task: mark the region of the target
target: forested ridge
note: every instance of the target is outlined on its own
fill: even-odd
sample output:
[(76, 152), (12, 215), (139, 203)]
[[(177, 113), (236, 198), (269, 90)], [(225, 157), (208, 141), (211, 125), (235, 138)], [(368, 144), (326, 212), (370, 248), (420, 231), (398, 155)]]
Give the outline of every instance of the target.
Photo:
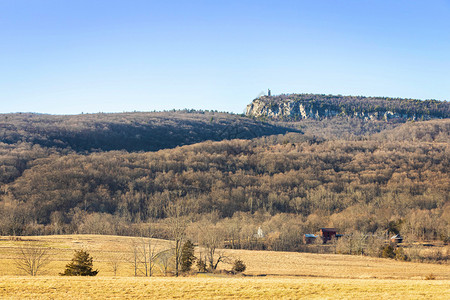
[(398, 98), (380, 97), (347, 96), (337, 95), (312, 94), (283, 94), (272, 96), (263, 96), (253, 100), (253, 102), (247, 106), (247, 115), (256, 117), (262, 119), (269, 119), (295, 121), (301, 119), (322, 119), (338, 116), (344, 116), (368, 119), (398, 119), (399, 121), (412, 120), (427, 120), (436, 118), (441, 119), (450, 117), (450, 103), (446, 101), (409, 99)]
[[(92, 153), (82, 153), (23, 142), (12, 145), (3, 143), (1, 150), (1, 179), (0, 233), (5, 234), (26, 234), (52, 232), (128, 233), (123, 230), (133, 224), (158, 223), (166, 218), (165, 207), (170, 203), (181, 203), (188, 208), (193, 221), (213, 214), (217, 220), (229, 220), (240, 225), (239, 234), (252, 236), (259, 225), (267, 232), (275, 233), (280, 249), (295, 249), (289, 236), (295, 235), (295, 243), (301, 243), (301, 233), (314, 232), (320, 227), (333, 226), (344, 232), (359, 231), (373, 233), (392, 228), (413, 239), (439, 239), (448, 240), (450, 231), (449, 177), (450, 163), (449, 119), (420, 122), (409, 122), (394, 128), (352, 139), (327, 139), (318, 130), (314, 136), (297, 133), (290, 133), (256, 138), (249, 140), (236, 139), (215, 142), (210, 141), (152, 152), (103, 151)], [(164, 237), (164, 229), (159, 234)]]
[(180, 110), (164, 112), (105, 113), (73, 115), (52, 115), (25, 113), (9, 114), (0, 114), (0, 141), (5, 144), (28, 143), (46, 148), (54, 148), (60, 151), (69, 151), (84, 152), (117, 150), (136, 151), (153, 151), (210, 140), (218, 141), (225, 139), (247, 139), (274, 134), (283, 134), (287, 132), (296, 130), (282, 127), (276, 124), (270, 124), (257, 121), (237, 115), (210, 111)]

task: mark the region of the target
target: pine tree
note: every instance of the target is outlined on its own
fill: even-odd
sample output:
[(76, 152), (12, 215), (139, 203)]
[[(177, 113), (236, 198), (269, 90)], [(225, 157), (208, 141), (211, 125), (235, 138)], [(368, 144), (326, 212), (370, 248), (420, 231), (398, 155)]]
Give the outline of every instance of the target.
[(76, 251), (72, 260), (68, 265), (67, 263), (64, 273), (60, 273), (60, 275), (65, 276), (94, 276), (98, 274), (98, 270), (93, 270), (93, 259), (88, 252), (83, 250), (78, 250), (80, 251)]
[(184, 243), (184, 244), (182, 248), (181, 259), (181, 266), (182, 272), (189, 272), (193, 263), (196, 258), (194, 255), (194, 244), (189, 240)]
[(240, 273), (245, 271), (246, 270), (246, 266), (242, 260), (238, 259), (236, 260), (235, 260), (232, 271), (236, 273)]

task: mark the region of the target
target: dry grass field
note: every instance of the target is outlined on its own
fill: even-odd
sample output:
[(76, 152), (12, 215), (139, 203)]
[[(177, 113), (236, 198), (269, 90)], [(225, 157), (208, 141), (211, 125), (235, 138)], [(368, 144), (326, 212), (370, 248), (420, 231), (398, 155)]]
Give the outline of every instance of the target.
[[(6, 237), (0, 238), (0, 298), (31, 299), (64, 298), (68, 299), (93, 298), (190, 298), (195, 299), (248, 298), (283, 298), (287, 299), (302, 298), (365, 298), (390, 299), (399, 298), (414, 299), (421, 298), (450, 299), (450, 264), (425, 264), (356, 256), (240, 250), (224, 250), (228, 256), (242, 259), (247, 265), (246, 276), (209, 275), (201, 274), (196, 276), (176, 278), (172, 277), (162, 277), (160, 273), (153, 277), (133, 277), (134, 271), (132, 263), (130, 263), (132, 242), (140, 239), (129, 237), (86, 235), (51, 236), (22, 237), (22, 241), (13, 241)], [(14, 259), (20, 246), (27, 243), (37, 243), (49, 247), (52, 261), (38, 277), (27, 276), (15, 267)], [(87, 249), (94, 258), (94, 267), (99, 270), (98, 276), (93, 278), (67, 277), (57, 276), (71, 258), (75, 249)], [(112, 257), (121, 257), (117, 277), (114, 277), (110, 261)], [(170, 241), (153, 240), (162, 249), (170, 247)], [(432, 273), (436, 280), (423, 280)], [(222, 264), (219, 268), (230, 269), (231, 265)]]
[(447, 299), (450, 295), (449, 281), (385, 280), (363, 279), (342, 279), (275, 277), (255, 278), (244, 277), (222, 278), (183, 277), (179, 278), (169, 277), (154, 277), (150, 278), (136, 277), (100, 277), (96, 278), (76, 277), (69, 278), (59, 277), (1, 277), (0, 288), (0, 298), (21, 299), (86, 299), (139, 299), (143, 298), (158, 299), (288, 299), (337, 299), (424, 299)]

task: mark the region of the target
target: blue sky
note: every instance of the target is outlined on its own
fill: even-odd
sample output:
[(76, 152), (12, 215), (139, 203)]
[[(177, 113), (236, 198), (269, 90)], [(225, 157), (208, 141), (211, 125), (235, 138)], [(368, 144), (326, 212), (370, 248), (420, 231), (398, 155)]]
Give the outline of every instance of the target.
[(189, 108), (208, 109), (241, 113), (247, 104), (261, 92), (270, 88), (273, 94), (288, 93), (310, 93), (399, 97), (425, 99), (450, 100), (450, 1), (379, 0), (281, 1), (152, 1), (82, 0), (72, 1), (50, 0), (0, 0), (0, 113), (17, 112), (35, 112), (57, 114), (70, 114), (102, 112), (146, 111)]

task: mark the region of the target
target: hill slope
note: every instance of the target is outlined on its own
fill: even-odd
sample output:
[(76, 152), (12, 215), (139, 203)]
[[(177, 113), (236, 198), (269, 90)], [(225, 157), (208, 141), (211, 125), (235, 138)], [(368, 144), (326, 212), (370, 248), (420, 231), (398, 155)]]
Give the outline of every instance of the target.
[[(372, 233), (389, 230), (402, 233), (415, 240), (434, 239), (449, 240), (450, 216), (449, 193), (449, 119), (399, 123), (394, 126), (376, 126), (386, 121), (370, 121), (345, 122), (345, 117), (333, 118), (322, 130), (322, 134), (315, 135), (323, 120), (305, 120), (307, 134), (295, 132), (285, 134), (288, 122), (262, 123), (251, 119), (228, 114), (183, 111), (179, 112), (83, 115), (70, 117), (27, 114), (3, 115), (0, 150), (0, 233), (5, 235), (18, 234), (70, 233), (139, 234), (135, 227), (145, 221), (161, 227), (157, 236), (168, 237), (163, 225), (167, 217), (165, 209), (171, 202), (189, 208), (189, 214), (196, 220), (206, 217), (242, 225), (232, 233), (242, 237), (240, 247), (254, 247), (243, 243), (252, 235), (252, 228), (260, 226), (274, 234), (273, 243), (265, 245), (280, 250), (298, 250), (302, 233), (315, 232), (319, 227), (334, 226), (345, 232), (359, 231)], [(344, 138), (344, 128), (356, 127), (362, 135), (356, 138)], [(206, 140), (234, 139), (222, 141), (208, 141), (180, 147), (175, 146)], [(342, 135), (337, 138), (326, 138), (336, 132)], [(146, 152), (166, 147), (173, 148)]]
[[(172, 202), (181, 202), (196, 217), (214, 212), (219, 219), (247, 214), (240, 222), (249, 223), (253, 214), (267, 214), (277, 220), (279, 214), (294, 214), (285, 221), (260, 220), (260, 224), (266, 222), (268, 227), (287, 235), (291, 232), (307, 232), (325, 224), (338, 227), (343, 231), (357, 230), (370, 232), (389, 227), (390, 221), (401, 220), (405, 233), (414, 234), (416, 238), (446, 238), (448, 223), (449, 157), (448, 140), (428, 141), (428, 133), (413, 140), (396, 140), (398, 130), (387, 136), (382, 135), (366, 141), (328, 141), (309, 139), (301, 134), (291, 134), (246, 140), (207, 142), (154, 152), (132, 153), (113, 151), (87, 155), (71, 154), (55, 154), (37, 159), (26, 165), (26, 170), (13, 180), (2, 185), (1, 231), (5, 234), (33, 232), (36, 223), (52, 227), (55, 222), (67, 232), (90, 230), (98, 219), (90, 219), (89, 214), (100, 213), (97, 217), (106, 227), (95, 232), (114, 233), (117, 227), (114, 223), (119, 219), (127, 224), (166, 218), (163, 207)], [(436, 122), (445, 130), (449, 120), (427, 121), (419, 132), (435, 129)], [(423, 123), (405, 124), (408, 130)], [(279, 242), (281, 249), (293, 249)]]
[(89, 151), (106, 151), (115, 150), (138, 151), (152, 151), (210, 140), (217, 141), (225, 139), (248, 139), (268, 135), (284, 133), (295, 130), (256, 121), (241, 116), (224, 113), (189, 111), (181, 111), (146, 113), (87, 114), (83, 115), (64, 116), (33, 114), (6, 114), (0, 115), (0, 142), (7, 144), (29, 143), (47, 148), (52, 147), (80, 152)]

